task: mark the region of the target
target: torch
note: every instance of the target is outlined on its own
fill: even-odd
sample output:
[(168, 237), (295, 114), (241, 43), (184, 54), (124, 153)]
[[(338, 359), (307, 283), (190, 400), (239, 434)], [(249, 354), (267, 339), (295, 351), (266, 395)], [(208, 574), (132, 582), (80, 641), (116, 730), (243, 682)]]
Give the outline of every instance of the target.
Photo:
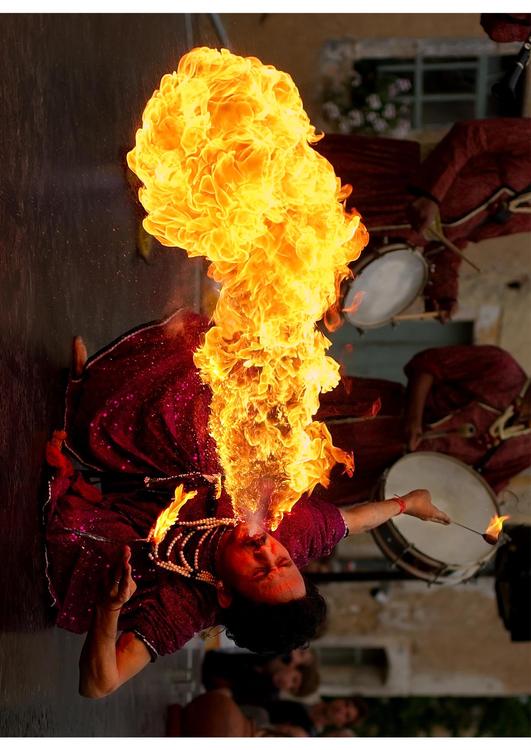
[(471, 528), (459, 522), (452, 520), (451, 522), (456, 525), (471, 532), (479, 535), (490, 545), (495, 546), (499, 540), (500, 535), (502, 530), (503, 524), (510, 516), (507, 515), (503, 516), (498, 516), (496, 513), (490, 520), (485, 532), (481, 532)]

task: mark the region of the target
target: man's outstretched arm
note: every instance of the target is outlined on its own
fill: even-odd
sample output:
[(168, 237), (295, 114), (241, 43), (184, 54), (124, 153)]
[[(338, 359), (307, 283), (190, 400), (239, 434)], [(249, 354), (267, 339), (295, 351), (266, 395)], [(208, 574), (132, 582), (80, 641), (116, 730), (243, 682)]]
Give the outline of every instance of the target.
[(451, 522), (449, 517), (432, 504), (430, 492), (419, 488), (397, 499), (390, 499), (358, 505), (348, 508), (340, 508), (340, 511), (351, 534), (363, 533), (379, 526), (402, 512), (402, 501), (404, 505), (404, 513), (426, 521), (433, 521), (447, 525)]

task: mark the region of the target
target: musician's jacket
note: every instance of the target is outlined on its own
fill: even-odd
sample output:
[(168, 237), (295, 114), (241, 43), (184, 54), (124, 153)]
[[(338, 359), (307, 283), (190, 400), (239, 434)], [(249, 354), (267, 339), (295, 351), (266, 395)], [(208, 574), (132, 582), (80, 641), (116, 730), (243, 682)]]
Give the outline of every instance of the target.
[[(506, 235), (531, 231), (531, 118), (495, 118), (457, 122), (424, 161), (411, 186), (412, 194), (428, 196), (438, 203), (445, 236), (462, 250), (469, 243)], [(447, 248), (431, 257), (434, 269), (426, 294), (429, 300), (438, 300), (446, 307), (457, 298), (460, 258)]]
[[(414, 356), (404, 369), (409, 379), (422, 372), (430, 373), (434, 379), (424, 410), (424, 431), (438, 433), (439, 437), (424, 439), (418, 446), (419, 451), (435, 451), (452, 455), (478, 470), (497, 493), (504, 488), (511, 478), (531, 466), (531, 429), (517, 419), (518, 401), (528, 383), (527, 375), (509, 353), (495, 346), (474, 346), (462, 345), (427, 349)], [(335, 444), (346, 450), (353, 450), (356, 466), (353, 478), (349, 479), (335, 468), (330, 489), (317, 493), (338, 504), (346, 504), (366, 499), (374, 492), (384, 471), (403, 456), (406, 451), (403, 416), (406, 400), (405, 387), (391, 381), (361, 378), (346, 378), (332, 394), (323, 397), (318, 417), (325, 420), (331, 432)], [(464, 425), (473, 425), (475, 435), (466, 438), (457, 431)]]

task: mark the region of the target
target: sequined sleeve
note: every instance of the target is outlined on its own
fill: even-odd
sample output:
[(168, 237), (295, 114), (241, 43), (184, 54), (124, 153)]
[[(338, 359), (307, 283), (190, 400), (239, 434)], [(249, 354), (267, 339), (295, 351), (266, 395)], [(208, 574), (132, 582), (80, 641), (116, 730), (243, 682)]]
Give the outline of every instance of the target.
[(315, 497), (300, 499), (291, 512), (285, 516), (281, 524), (274, 535), (288, 550), (297, 566), (301, 568), (305, 567), (309, 561), (330, 555), (335, 547), (345, 536), (345, 523), (339, 508), (330, 503)]
[(216, 605), (214, 592), (204, 584), (190, 584), (186, 581), (175, 576), (162, 574), (157, 585), (153, 587), (148, 587), (132, 600), (130, 605), (120, 619), (119, 624), (120, 629), (134, 632), (146, 645), (153, 661), (158, 656), (174, 653), (184, 646), (196, 633), (215, 624)]

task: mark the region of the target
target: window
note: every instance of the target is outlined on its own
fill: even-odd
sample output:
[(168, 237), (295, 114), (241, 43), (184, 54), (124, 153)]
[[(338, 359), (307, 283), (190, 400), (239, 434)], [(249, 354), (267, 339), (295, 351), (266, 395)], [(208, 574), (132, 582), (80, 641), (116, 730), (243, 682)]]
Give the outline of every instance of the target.
[(384, 77), (392, 76), (410, 81), (410, 90), (390, 98), (398, 105), (404, 104), (409, 105), (411, 127), (417, 130), (445, 127), (457, 121), (501, 115), (498, 104), (491, 92), (492, 85), (501, 78), (514, 59), (513, 57), (480, 55), (475, 57), (429, 56), (425, 57), (420, 54), (414, 59), (365, 60), (356, 65), (357, 70), (366, 66), (374, 66), (376, 73), (376, 81)]
[(406, 138), (410, 130), (445, 129), (458, 120), (521, 114), (521, 101), (515, 104), (501, 103), (491, 94), (492, 86), (513, 66), (520, 44), (497, 45), (489, 39), (400, 39), (332, 40), (325, 45), (321, 54), (323, 115), (326, 122), (324, 130)]

